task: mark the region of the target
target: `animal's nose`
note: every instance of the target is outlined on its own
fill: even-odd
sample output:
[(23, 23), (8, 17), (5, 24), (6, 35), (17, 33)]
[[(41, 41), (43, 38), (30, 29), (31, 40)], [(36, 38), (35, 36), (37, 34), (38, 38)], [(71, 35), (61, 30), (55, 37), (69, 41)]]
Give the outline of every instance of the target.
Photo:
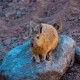
[(35, 44), (31, 43), (31, 47), (35, 46), (33, 45)]

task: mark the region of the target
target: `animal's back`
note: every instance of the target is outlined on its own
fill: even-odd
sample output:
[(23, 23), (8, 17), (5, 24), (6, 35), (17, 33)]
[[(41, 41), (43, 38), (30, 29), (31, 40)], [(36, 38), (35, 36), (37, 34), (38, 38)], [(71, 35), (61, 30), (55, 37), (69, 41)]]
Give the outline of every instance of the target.
[(44, 48), (45, 46), (47, 50), (51, 50), (50, 49), (54, 50), (58, 43), (58, 33), (56, 29), (51, 25), (47, 24), (42, 24), (43, 26), (42, 32), (44, 39)]

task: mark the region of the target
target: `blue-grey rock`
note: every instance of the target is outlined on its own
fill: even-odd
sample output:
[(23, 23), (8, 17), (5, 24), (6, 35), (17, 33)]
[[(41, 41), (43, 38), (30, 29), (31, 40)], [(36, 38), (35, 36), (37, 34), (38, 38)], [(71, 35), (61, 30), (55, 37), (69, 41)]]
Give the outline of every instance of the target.
[(10, 80), (60, 80), (60, 79), (74, 60), (75, 47), (75, 43), (74, 40), (69, 37), (64, 35), (60, 35), (59, 42), (59, 44), (53, 55), (53, 57), (52, 61), (45, 61), (38, 64), (36, 62), (32, 61), (33, 55), (30, 50), (29, 41), (19, 46), (18, 46), (7, 53), (0, 68), (1, 73), (3, 76), (7, 76), (9, 79)]

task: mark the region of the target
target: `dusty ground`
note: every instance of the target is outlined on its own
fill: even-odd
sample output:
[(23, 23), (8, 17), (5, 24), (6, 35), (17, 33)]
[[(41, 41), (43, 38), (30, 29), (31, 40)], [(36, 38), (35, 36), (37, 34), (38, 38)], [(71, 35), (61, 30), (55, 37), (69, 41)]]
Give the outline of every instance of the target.
[[(1, 2), (4, 0), (0, 0), (0, 66), (1, 64), (1, 63), (6, 53), (11, 49), (21, 44), (29, 39), (29, 31), (30, 21), (33, 21), (37, 23), (44, 22), (49, 24), (53, 24), (56, 21), (62, 21), (63, 25), (63, 30), (61, 34), (65, 34), (71, 37), (75, 40), (78, 47), (80, 47), (80, 0), (45, 0), (47, 1), (43, 0), (31, 0), (29, 3), (29, 0), (15, 0), (12, 2), (11, 2), (12, 0), (5, 0), (5, 2)], [(80, 80), (80, 65), (79, 63), (75, 63), (73, 67), (70, 69), (68, 71), (63, 77), (62, 80)]]

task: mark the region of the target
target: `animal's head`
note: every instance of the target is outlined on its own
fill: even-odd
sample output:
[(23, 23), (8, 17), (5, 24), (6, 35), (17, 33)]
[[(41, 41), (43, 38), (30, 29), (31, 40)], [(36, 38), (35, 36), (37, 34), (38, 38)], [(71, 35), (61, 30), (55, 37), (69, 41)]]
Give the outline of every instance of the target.
[(30, 46), (33, 47), (41, 47), (43, 45), (43, 41), (42, 28), (42, 24), (39, 24), (39, 25), (32, 27), (30, 31), (31, 31), (30, 40)]

